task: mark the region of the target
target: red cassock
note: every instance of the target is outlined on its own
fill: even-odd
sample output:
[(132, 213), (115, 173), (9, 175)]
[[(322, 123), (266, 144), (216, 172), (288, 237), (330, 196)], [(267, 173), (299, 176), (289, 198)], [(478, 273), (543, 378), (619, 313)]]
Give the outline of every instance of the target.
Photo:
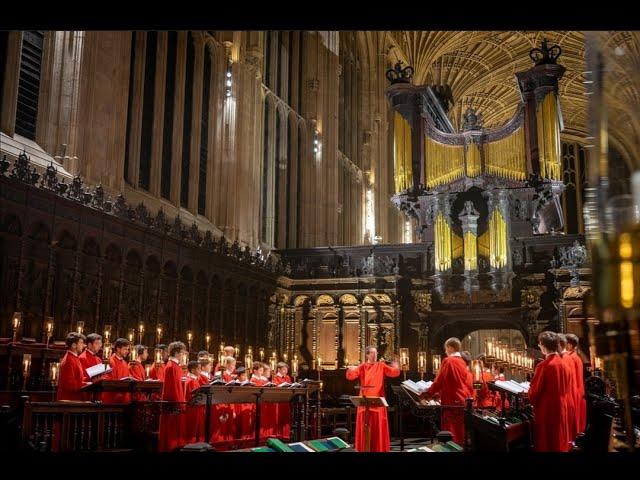
[[(194, 443), (198, 441), (204, 441), (204, 413), (205, 405), (187, 405), (183, 417), (183, 443)], [(189, 374), (186, 384), (186, 392), (185, 401), (188, 402), (192, 399), (195, 392), (201, 386), (199, 377)]]
[[(129, 375), (134, 378), (138, 381), (145, 381), (145, 370), (140, 361), (136, 361), (129, 365)], [(133, 399), (136, 401), (146, 401), (147, 397), (144, 393), (138, 392), (133, 393)]]
[[(151, 379), (161, 381), (159, 382), (164, 382), (164, 379), (166, 364), (163, 363), (161, 364), (154, 363), (153, 367), (151, 369), (149, 376)], [(150, 398), (154, 401), (160, 401), (162, 397), (161, 398), (161, 394), (153, 393)]]
[[(276, 412), (277, 408), (275, 403), (265, 403), (261, 403), (260, 430), (259, 435), (262, 440), (274, 436), (276, 425)], [(249, 411), (251, 419), (251, 438), (255, 437), (256, 408), (255, 404), (244, 404), (244, 408), (242, 411)], [(264, 377), (260, 377), (252, 376), (251, 381), (253, 383), (257, 386), (263, 386), (270, 381)], [(243, 436), (248, 437), (247, 426), (246, 424), (241, 427)], [(236, 414), (239, 410), (238, 407), (242, 408), (242, 404), (236, 404)], [(242, 420), (246, 422), (246, 416)]]
[(573, 363), (574, 371), (574, 378), (576, 386), (574, 393), (575, 397), (575, 403), (577, 422), (577, 432), (584, 432), (586, 427), (586, 403), (585, 396), (584, 373), (584, 365), (580, 356), (575, 350), (567, 354)]
[[(290, 425), (291, 423), (290, 406), (289, 402), (277, 403), (276, 416), (276, 427), (275, 434), (280, 437), (290, 438)], [(276, 374), (273, 378), (273, 382), (277, 385), (284, 383), (292, 383), (291, 377), (287, 375), (283, 376)]]
[(182, 369), (178, 363), (172, 359), (170, 359), (164, 369), (164, 379), (162, 395), (162, 400), (169, 402), (175, 402), (176, 404), (170, 407), (174, 410), (161, 413), (159, 430), (158, 447), (158, 452), (170, 452), (182, 446), (183, 437), (182, 426), (182, 417), (181, 413), (184, 412), (185, 392), (181, 379), (183, 374)]
[[(236, 407), (232, 404), (215, 404), (211, 406), (210, 426), (211, 436), (209, 440), (210, 443), (215, 443), (232, 441), (236, 436)], [(230, 374), (223, 370), (222, 377), (222, 381), (229, 382), (234, 379), (233, 373)]]
[(578, 432), (578, 420), (575, 401), (576, 399), (576, 395), (577, 385), (575, 379), (575, 374), (573, 361), (568, 354), (566, 351), (560, 355), (563, 364), (568, 378), (568, 393), (565, 398), (565, 401), (567, 405), (567, 427), (570, 441), (574, 440)]
[[(129, 371), (129, 363), (123, 358), (119, 358), (115, 353), (110, 356), (109, 363), (112, 370), (105, 377), (105, 379), (112, 380), (119, 380), (130, 376)], [(131, 400), (131, 396), (129, 393), (113, 392), (104, 392), (102, 398), (104, 403), (129, 403)]]
[(79, 355), (80, 362), (85, 372), (85, 381), (90, 381), (90, 379), (86, 373), (86, 370), (91, 367), (102, 363), (102, 359), (96, 354), (86, 349)]
[[(383, 361), (374, 363), (363, 363), (355, 369), (346, 369), (346, 377), (349, 381), (359, 379), (361, 387), (359, 395), (384, 397), (384, 377), (396, 377), (400, 375), (400, 369), (389, 366)], [(386, 407), (372, 407), (368, 409), (370, 432), (370, 452), (390, 452), (390, 442), (387, 413)], [(365, 421), (366, 407), (358, 407), (356, 421), (355, 449), (360, 452), (366, 451), (365, 432)]]
[(567, 402), (565, 397), (569, 394), (569, 379), (565, 367), (559, 354), (554, 353), (547, 356), (545, 360), (537, 365), (533, 376), (528, 394), (534, 413), (533, 435), (534, 439), (534, 450), (544, 452), (566, 452), (569, 448), (569, 442)]
[(454, 442), (462, 446), (464, 445), (464, 412), (465, 400), (473, 396), (472, 378), (469, 374), (465, 361), (459, 356), (448, 356), (442, 361), (441, 368), (432, 385), (426, 393), (430, 395), (440, 394), (440, 399), (442, 407), (441, 429), (452, 433)]
[(59, 379), (56, 396), (56, 400), (87, 401), (87, 395), (79, 390), (84, 386), (86, 374), (80, 360), (79, 356), (74, 353), (67, 351), (60, 363)]

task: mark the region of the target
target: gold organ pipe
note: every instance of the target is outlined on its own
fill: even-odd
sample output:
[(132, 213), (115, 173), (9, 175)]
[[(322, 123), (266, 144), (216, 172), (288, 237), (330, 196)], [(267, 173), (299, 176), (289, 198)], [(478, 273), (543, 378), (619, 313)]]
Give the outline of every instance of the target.
[(399, 192), (407, 189), (411, 187), (413, 178), (412, 169), (412, 157), (411, 134), (411, 128), (408, 122), (404, 119), (400, 113), (395, 112), (394, 117), (394, 180), (395, 192)]
[(451, 228), (446, 221), (441, 211), (437, 215), (435, 223), (435, 252), (436, 256), (435, 261), (436, 270), (441, 272), (450, 269), (452, 260), (451, 257)]
[(536, 116), (541, 177), (551, 179), (560, 180), (562, 171), (561, 166), (561, 153), (560, 128), (557, 102), (557, 98), (555, 92), (549, 92), (541, 103), (537, 107)]
[(425, 141), (426, 183), (428, 188), (432, 188), (452, 181), (463, 176), (465, 172), (464, 157), (464, 145), (446, 145), (438, 142), (426, 136)]
[(477, 270), (477, 236), (469, 231), (464, 234), (464, 254), (465, 270), (470, 271)]
[(505, 267), (507, 262), (507, 238), (506, 223), (501, 213), (497, 208), (491, 214), (489, 223), (490, 241), (489, 250), (490, 248), (490, 263), (492, 267), (497, 269)]
[(480, 159), (481, 157), (480, 150), (477, 144), (473, 141), (468, 144), (466, 152), (466, 175), (469, 177), (475, 177), (481, 174), (481, 163)]
[(526, 180), (526, 157), (524, 129), (521, 127), (510, 135), (497, 141), (484, 144), (486, 171), (489, 174), (514, 180)]

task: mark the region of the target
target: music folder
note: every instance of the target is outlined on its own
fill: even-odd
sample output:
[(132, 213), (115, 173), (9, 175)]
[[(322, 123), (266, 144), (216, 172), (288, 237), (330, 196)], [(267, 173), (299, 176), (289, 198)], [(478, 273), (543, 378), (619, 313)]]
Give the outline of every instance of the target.
[(361, 396), (350, 396), (350, 401), (357, 407), (387, 407), (389, 406), (385, 398), (386, 397), (379, 397), (369, 396), (365, 397)]

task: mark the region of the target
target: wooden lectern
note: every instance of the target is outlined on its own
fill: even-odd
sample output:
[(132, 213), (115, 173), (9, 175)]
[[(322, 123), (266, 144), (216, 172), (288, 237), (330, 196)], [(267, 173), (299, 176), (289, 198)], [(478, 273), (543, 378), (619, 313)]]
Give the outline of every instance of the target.
[(369, 453), (370, 449), (371, 435), (369, 417), (369, 409), (372, 407), (388, 407), (388, 403), (384, 397), (370, 396), (372, 397), (362, 396), (351, 396), (350, 399), (353, 404), (357, 407), (365, 407), (364, 421), (365, 441), (365, 451)]

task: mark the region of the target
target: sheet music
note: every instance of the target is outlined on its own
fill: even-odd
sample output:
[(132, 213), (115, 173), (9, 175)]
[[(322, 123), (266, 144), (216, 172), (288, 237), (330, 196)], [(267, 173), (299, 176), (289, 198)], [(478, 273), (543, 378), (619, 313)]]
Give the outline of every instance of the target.
[(526, 392), (528, 392), (528, 387), (525, 387), (518, 383), (511, 380), (507, 381), (496, 380), (495, 385), (500, 387), (512, 393), (516, 394)]
[(416, 394), (419, 395), (423, 393), (429, 389), (433, 383), (431, 380), (427, 382), (423, 381), (415, 382), (411, 380), (407, 380), (402, 382), (403, 387), (404, 386)]
[(86, 369), (86, 372), (90, 379), (98, 375), (108, 373), (112, 371), (112, 368), (107, 364), (102, 363), (95, 365)]

